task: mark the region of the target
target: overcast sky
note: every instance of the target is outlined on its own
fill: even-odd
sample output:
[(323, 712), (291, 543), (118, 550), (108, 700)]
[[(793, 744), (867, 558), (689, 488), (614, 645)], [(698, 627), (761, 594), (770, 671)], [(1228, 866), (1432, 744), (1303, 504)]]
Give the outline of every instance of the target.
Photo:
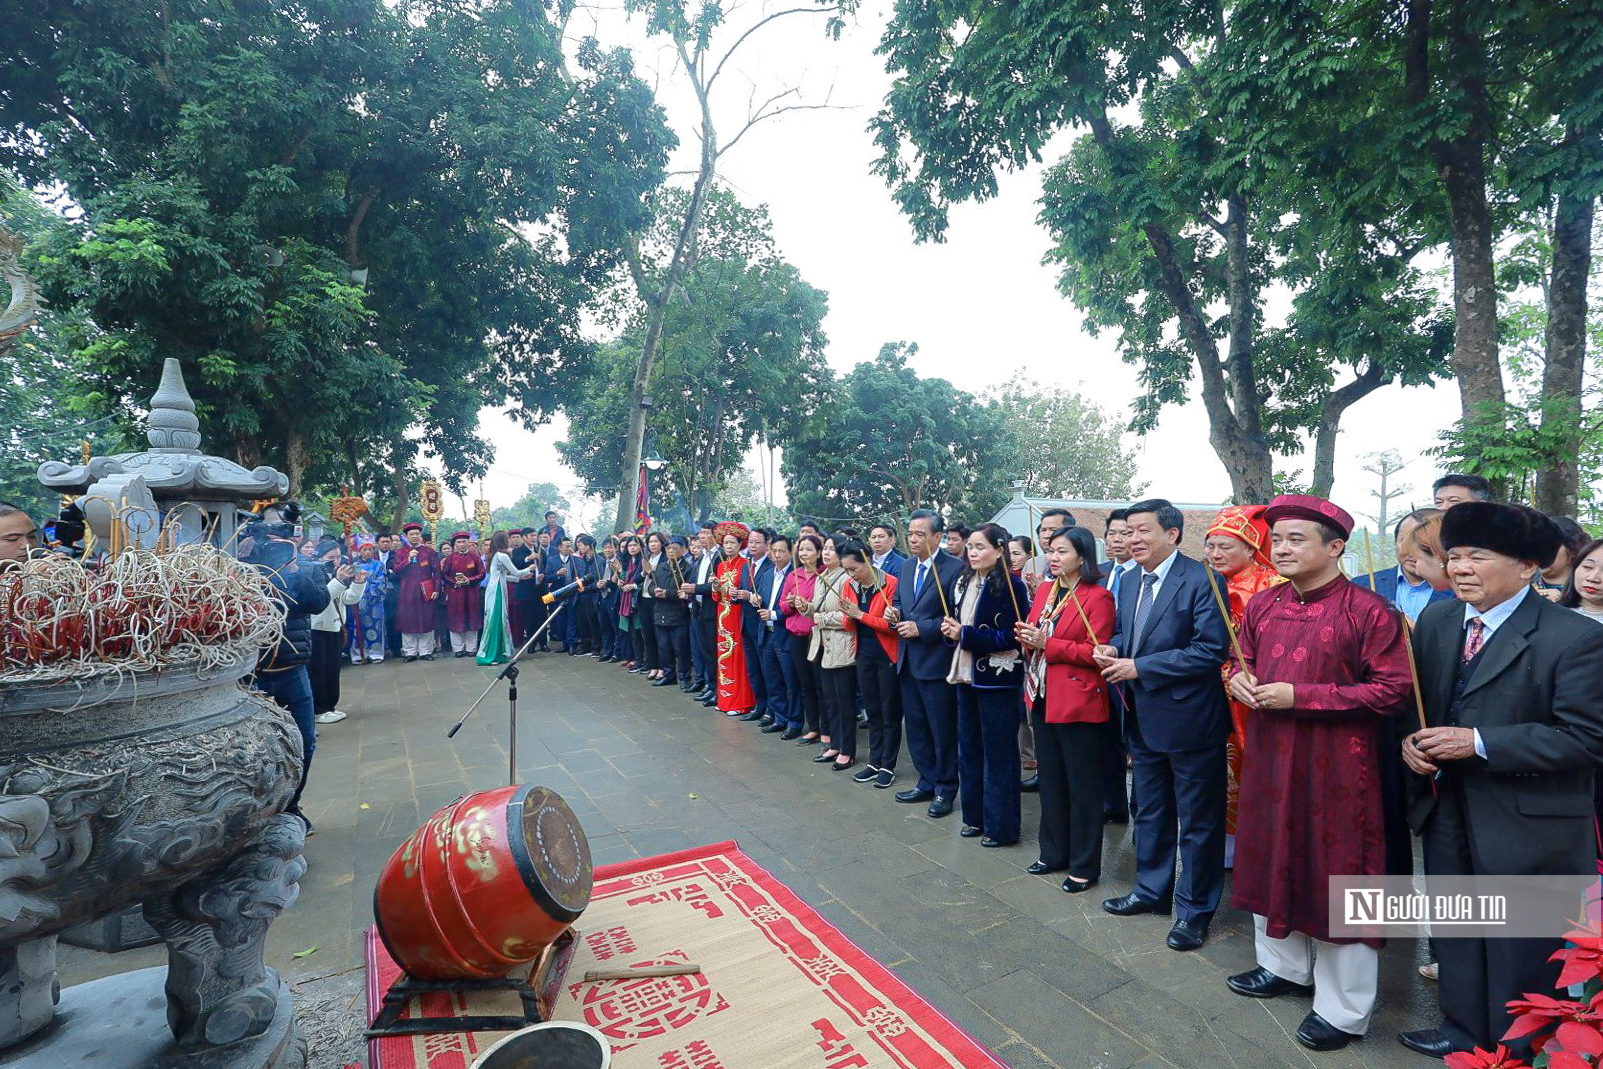
[[(918, 342), (917, 370), (975, 392), (1022, 369), (1041, 383), (1073, 387), (1123, 417), (1137, 391), (1135, 370), (1117, 357), (1112, 336), (1093, 337), (1082, 329), (1080, 314), (1056, 290), (1055, 270), (1041, 264), (1050, 239), (1036, 218), (1044, 165), (1002, 177), (1000, 195), (987, 203), (954, 207), (946, 243), (917, 245), (881, 180), (869, 173), (875, 150), (866, 127), (891, 82), (874, 50), (889, 8), (882, 3), (865, 7), (839, 42), (824, 40), (821, 20), (797, 17), (776, 21), (749, 42), (717, 88), (722, 111), (715, 117), (726, 139), (743, 122), (753, 81), (760, 100), (785, 85), (801, 83), (812, 103), (828, 98), (837, 109), (794, 113), (758, 126), (724, 158), (722, 177), (745, 201), (768, 205), (779, 248), (811, 284), (828, 292), (828, 361), (839, 373), (872, 356), (886, 340)], [(1347, 411), (1338, 451), (1335, 498), (1353, 512), (1373, 513), (1375, 478), (1361, 469), (1366, 453), (1396, 447), (1410, 463), (1400, 480), (1414, 485), (1413, 499), (1426, 503), (1435, 464), (1422, 454), (1459, 413), (1456, 386), (1447, 381), (1432, 388), (1384, 388)], [(1208, 443), (1205, 414), (1198, 401), (1166, 411), (1153, 434), (1128, 440), (1152, 493), (1192, 502), (1215, 501), (1229, 494), (1229, 478)], [(579, 489), (577, 476), (559, 461), (553, 445), (566, 434), (562, 418), (530, 434), (497, 411), (485, 410), (482, 424), (498, 452), (484, 489), (496, 507), (512, 503), (531, 481), (550, 481), (571, 492)], [(673, 166), (682, 170), (694, 164), (693, 103), (669, 51), (608, 8), (578, 12), (568, 31), (633, 48), (642, 75), (654, 83), (682, 144)], [(731, 28), (750, 26), (758, 9), (754, 6), (732, 13)], [(1310, 469), (1311, 457), (1277, 459), (1277, 469)], [(1048, 163), (1059, 157), (1072, 135), (1047, 148)], [(588, 525), (602, 509), (596, 501), (581, 516)]]

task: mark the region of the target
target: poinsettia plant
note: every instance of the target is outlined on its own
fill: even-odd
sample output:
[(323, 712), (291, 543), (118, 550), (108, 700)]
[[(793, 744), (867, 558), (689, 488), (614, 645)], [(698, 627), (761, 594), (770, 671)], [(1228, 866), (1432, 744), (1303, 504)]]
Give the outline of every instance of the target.
[(1595, 922), (1566, 933), (1566, 944), (1549, 959), (1563, 964), (1555, 987), (1566, 994), (1580, 984), (1579, 996), (1558, 998), (1534, 992), (1507, 1004), (1515, 1020), (1502, 1038), (1506, 1041), (1529, 1040), (1533, 1058), (1529, 1063), (1513, 1055), (1502, 1044), (1491, 1052), (1478, 1048), (1472, 1052), (1449, 1054), (1444, 1060), (1448, 1069), (1593, 1069), (1603, 1065), (1603, 932)]

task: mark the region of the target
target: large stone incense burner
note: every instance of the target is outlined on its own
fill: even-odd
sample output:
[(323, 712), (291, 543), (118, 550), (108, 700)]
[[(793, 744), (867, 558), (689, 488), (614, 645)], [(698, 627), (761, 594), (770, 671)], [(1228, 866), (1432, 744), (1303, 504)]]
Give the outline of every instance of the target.
[[(297, 1069), (304, 1063), (287, 986), (264, 961), (263, 946), (270, 921), (294, 901), (304, 868), (302, 823), (282, 813), (300, 779), (301, 740), (290, 715), (239, 682), (254, 668), (257, 650), (244, 648), (224, 669), (170, 668), (45, 683), (0, 679), (0, 1066)], [(137, 904), (168, 949), (168, 967), (121, 974), (59, 992), (55, 980), (55, 936), (70, 926), (127, 909)], [(117, 507), (152, 507), (163, 521), (177, 505), (124, 482)], [(145, 466), (125, 455), (114, 464), (87, 465), (98, 481)], [(201, 509), (222, 508), (226, 488), (212, 481)], [(256, 490), (263, 473), (242, 471)], [(174, 496), (194, 488), (174, 485)]]

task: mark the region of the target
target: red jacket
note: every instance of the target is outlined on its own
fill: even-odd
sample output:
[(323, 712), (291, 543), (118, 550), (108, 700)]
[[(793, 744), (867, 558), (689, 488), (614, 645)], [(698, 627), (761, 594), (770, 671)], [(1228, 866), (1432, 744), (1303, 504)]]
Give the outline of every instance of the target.
[[(888, 573), (881, 573), (883, 577), (882, 585), (871, 601), (860, 623), (872, 630), (894, 666), (897, 662), (899, 650), (899, 635), (885, 617), (886, 608), (893, 605), (898, 581), (896, 577)], [(855, 586), (852, 595), (856, 596)]]
[[(1045, 690), (1045, 720), (1047, 724), (1102, 723), (1109, 719), (1108, 687), (1092, 657), (1093, 644), (1110, 642), (1115, 626), (1117, 610), (1112, 596), (1106, 588), (1082, 582), (1073, 592), (1084, 612), (1084, 618), (1068, 595), (1064, 595), (1044, 651), (1047, 664)], [(1044, 582), (1037, 588), (1029, 615), (1029, 620), (1038, 624), (1055, 584)], [(1086, 632), (1087, 619), (1094, 633), (1094, 638)]]

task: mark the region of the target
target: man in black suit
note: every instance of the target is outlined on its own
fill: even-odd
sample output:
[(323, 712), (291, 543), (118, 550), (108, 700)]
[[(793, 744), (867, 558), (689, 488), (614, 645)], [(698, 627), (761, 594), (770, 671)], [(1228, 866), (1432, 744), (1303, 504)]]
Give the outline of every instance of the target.
[(769, 689), (761, 655), (762, 622), (757, 614), (761, 603), (757, 593), (759, 589), (767, 589), (766, 579), (773, 571), (773, 563), (769, 556), (769, 544), (775, 532), (764, 527), (751, 527), (745, 552), (751, 564), (742, 574), (739, 589), (748, 606), (742, 613), (742, 628), (746, 654), (745, 659), (748, 681), (754, 700), (753, 708), (739, 719), (743, 721), (772, 723)]
[(954, 613), (951, 604), (955, 582), (963, 567), (956, 558), (940, 550), (944, 521), (937, 512), (921, 509), (911, 512), (907, 530), (911, 557), (902, 562), (895, 599), (896, 627), (901, 639), (897, 667), (908, 750), (918, 773), (918, 784), (895, 795), (899, 803), (929, 802), (928, 815), (936, 819), (951, 813), (958, 786), (956, 695), (946, 678), (951, 668), (952, 648), (940, 633), (941, 619)]
[[(1552, 562), (1562, 541), (1561, 531), (1542, 513), (1523, 507), (1471, 500), (1450, 509), (1442, 519), (1441, 541), (1458, 601), (1437, 602), (1423, 611), (1413, 640), (1427, 727), (1411, 734), (1402, 743), (1403, 761), (1412, 772), (1409, 823), (1422, 836), (1426, 877), (1459, 875), (1581, 875), (1596, 872), (1593, 785), (1603, 754), (1603, 626), (1532, 593), (1530, 583)], [(1443, 1020), (1439, 1027), (1399, 1033), (1402, 1044), (1432, 1057), (1498, 1044), (1511, 1021), (1504, 1004), (1529, 992), (1553, 996), (1559, 966), (1547, 960), (1562, 944), (1563, 926), (1546, 939), (1455, 938), (1440, 930), (1432, 938), (1440, 966), (1439, 997)]]
[(1110, 558), (1100, 564), (1103, 586), (1109, 589), (1117, 601), (1123, 579), (1137, 566), (1130, 556), (1127, 543), (1129, 531), (1127, 509), (1115, 509), (1110, 511), (1105, 522), (1104, 545)]
[[(1103, 909), (1120, 916), (1149, 912), (1167, 914), (1174, 905), (1176, 918), (1166, 942), (1174, 950), (1191, 950), (1202, 946), (1221, 897), (1224, 869), (1226, 791), (1227, 779), (1225, 746), (1231, 723), (1219, 671), (1227, 656), (1229, 637), (1204, 565), (1177, 552), (1183, 524), (1182, 513), (1164, 499), (1147, 499), (1128, 506), (1129, 549), (1138, 566), (1121, 585), (1117, 626), (1111, 643), (1096, 647), (1095, 658), (1109, 682), (1128, 684), (1125, 729), (1133, 764), (1137, 882), (1131, 893), (1103, 902)], [(1176, 885), (1176, 824), (1183, 871)]]

